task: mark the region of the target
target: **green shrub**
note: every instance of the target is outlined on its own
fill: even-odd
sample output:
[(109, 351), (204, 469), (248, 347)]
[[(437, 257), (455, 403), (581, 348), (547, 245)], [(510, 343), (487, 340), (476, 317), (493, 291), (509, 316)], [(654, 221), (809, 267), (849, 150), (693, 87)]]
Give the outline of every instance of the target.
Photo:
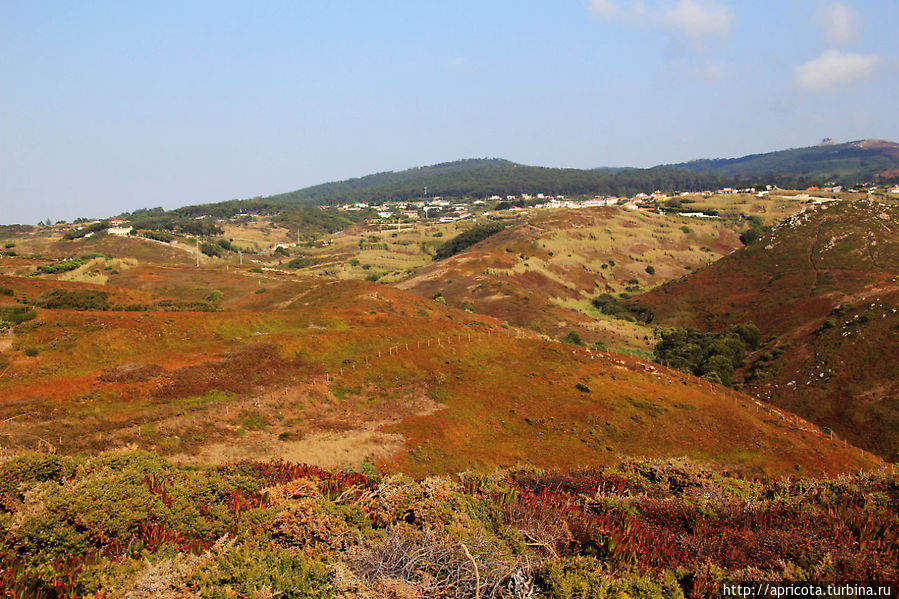
[(215, 243), (205, 242), (200, 245), (200, 251), (204, 254), (211, 257), (220, 257), (222, 253), (222, 247)]
[(550, 599), (625, 599), (633, 597), (644, 599), (683, 599), (684, 595), (675, 578), (670, 573), (659, 581), (644, 577), (615, 575), (604, 567), (603, 563), (593, 558), (564, 558), (547, 562), (537, 573), (536, 580), (545, 590), (545, 596)]
[(583, 345), (582, 339), (578, 332), (574, 330), (570, 330), (564, 339), (565, 342), (576, 345)]
[(228, 552), (216, 562), (193, 577), (189, 582), (189, 586), (198, 591), (201, 596), (211, 599), (229, 599), (236, 596), (250, 597), (259, 596), (262, 589), (268, 589), (272, 594), (285, 599), (329, 598), (330, 573), (321, 563), (307, 560), (300, 553), (278, 548), (256, 548), (243, 545)]
[(645, 270), (648, 274), (653, 275), (655, 274), (655, 270), (653, 266), (651, 265), (650, 265), (646, 267)]
[(65, 289), (53, 289), (43, 293), (36, 299), (35, 304), (40, 307), (52, 309), (65, 309), (85, 311), (90, 310), (108, 310), (107, 292), (84, 289), (69, 290)]
[(0, 306), (0, 321), (6, 321), (11, 325), (15, 325), (36, 318), (36, 311), (32, 308), (24, 306)]
[(53, 264), (37, 266), (36, 270), (34, 274), (57, 274), (73, 270), (83, 266), (83, 261), (76, 259), (71, 259), (69, 260), (63, 260)]
[(612, 317), (633, 322), (640, 321), (650, 323), (653, 319), (653, 314), (651, 310), (637, 306), (631, 307), (625, 304), (619, 299), (608, 293), (604, 293), (591, 300), (592, 305), (601, 311), (602, 313)]
[(25, 355), (29, 357), (35, 357), (39, 354), (39, 350), (37, 348), (33, 347), (29, 347), (24, 350)]
[(212, 291), (206, 296), (205, 301), (215, 303), (220, 301), (223, 297), (223, 292), (217, 289)]
[(503, 230), (504, 226), (500, 223), (490, 221), (476, 225), (470, 229), (461, 233), (452, 239), (444, 243), (436, 250), (434, 258), (436, 260), (444, 259), (461, 252), (473, 245)]
[(756, 326), (750, 323), (730, 326), (723, 333), (708, 333), (688, 328), (684, 329), (678, 328), (667, 329), (659, 332), (660, 341), (654, 349), (654, 361), (723, 384), (730, 384), (733, 372), (744, 364), (746, 352), (758, 348), (761, 334)]

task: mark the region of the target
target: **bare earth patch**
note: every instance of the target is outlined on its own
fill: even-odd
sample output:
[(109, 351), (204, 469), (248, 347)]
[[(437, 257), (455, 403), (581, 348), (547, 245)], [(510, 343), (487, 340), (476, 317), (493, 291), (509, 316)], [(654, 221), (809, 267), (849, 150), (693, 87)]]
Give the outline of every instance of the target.
[(222, 464), (246, 459), (266, 461), (276, 459), (315, 465), (328, 469), (339, 469), (358, 466), (364, 461), (370, 462), (389, 457), (403, 447), (404, 441), (402, 435), (369, 430), (352, 430), (340, 432), (329, 431), (311, 433), (297, 441), (279, 441), (270, 433), (262, 431), (250, 432), (238, 439), (203, 446), (195, 455), (173, 455), (171, 459), (175, 463), (198, 464)]

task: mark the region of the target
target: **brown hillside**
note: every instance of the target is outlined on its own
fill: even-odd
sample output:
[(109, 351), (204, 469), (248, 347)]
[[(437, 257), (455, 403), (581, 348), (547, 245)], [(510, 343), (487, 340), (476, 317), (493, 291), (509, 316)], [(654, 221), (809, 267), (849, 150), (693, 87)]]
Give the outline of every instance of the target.
[[(755, 472), (832, 474), (877, 465), (875, 457), (822, 435), (813, 426), (742, 396), (644, 362), (528, 337), (483, 316), (476, 316), (381, 284), (207, 268), (164, 268), (128, 271), (131, 283), (143, 278), (187, 301), (213, 288), (223, 290), (223, 312), (38, 310), (37, 318), (16, 327), (11, 346), (0, 355), (0, 442), (5, 450), (42, 447), (65, 453), (101, 450), (128, 445), (156, 450), (188, 462), (214, 463), (247, 457), (277, 457), (343, 468), (374, 460), (383, 468), (421, 475), (521, 463), (565, 468), (614, 462), (618, 455), (689, 456)], [(8, 277), (3, 284), (18, 289), (35, 281)], [(187, 293), (190, 280), (202, 287)]]
[(899, 378), (899, 363), (896, 310), (899, 297), (899, 209), (895, 204), (860, 201), (830, 203), (812, 207), (777, 226), (767, 238), (683, 279), (668, 284), (633, 300), (653, 308), (657, 324), (695, 327), (715, 331), (735, 323), (754, 322), (766, 337), (775, 337), (755, 355), (746, 374), (746, 390), (803, 415), (894, 461), (899, 447), (896, 433), (898, 411), (896, 382)]

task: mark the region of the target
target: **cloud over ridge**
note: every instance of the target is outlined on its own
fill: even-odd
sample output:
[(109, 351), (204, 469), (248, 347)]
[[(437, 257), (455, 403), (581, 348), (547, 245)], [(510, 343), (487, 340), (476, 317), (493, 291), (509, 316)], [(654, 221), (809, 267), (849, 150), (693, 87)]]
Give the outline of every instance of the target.
[(819, 57), (799, 65), (794, 69), (794, 83), (799, 89), (809, 92), (820, 92), (831, 91), (846, 84), (866, 79), (872, 76), (880, 62), (880, 57), (874, 54), (864, 54), (847, 52), (831, 49), (822, 53)]

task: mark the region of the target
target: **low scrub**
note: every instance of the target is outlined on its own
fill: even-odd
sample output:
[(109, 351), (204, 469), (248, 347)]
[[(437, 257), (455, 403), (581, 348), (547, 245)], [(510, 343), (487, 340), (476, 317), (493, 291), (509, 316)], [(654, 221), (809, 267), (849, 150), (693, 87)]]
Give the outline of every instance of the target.
[(43, 293), (33, 302), (39, 307), (54, 309), (62, 309), (86, 311), (91, 310), (106, 310), (110, 308), (107, 300), (108, 294), (102, 291), (84, 290), (53, 289)]
[(605, 293), (596, 297), (591, 300), (592, 305), (603, 313), (611, 317), (632, 322), (641, 322), (650, 323), (653, 319), (653, 312), (647, 308), (636, 306), (629, 306), (611, 294)]
[(886, 472), (825, 480), (795, 479), (755, 481), (715, 471), (684, 459), (662, 461), (628, 459), (615, 466), (562, 473), (525, 468), (486, 475), (469, 472), (452, 478), (432, 477), (417, 482), (407, 477), (327, 471), (317, 467), (283, 462), (242, 462), (217, 468), (178, 468), (151, 452), (119, 451), (88, 458), (28, 452), (0, 463), (0, 585), (12, 597), (160, 596), (251, 597), (413, 596), (506, 598), (717, 597), (722, 583), (753, 577), (762, 580), (895, 580), (899, 574), (899, 531), (897, 527), (896, 476)]
[(444, 259), (462, 252), (471, 246), (503, 230), (504, 226), (501, 223), (491, 221), (478, 224), (441, 245), (436, 251), (434, 257), (435, 260)]

